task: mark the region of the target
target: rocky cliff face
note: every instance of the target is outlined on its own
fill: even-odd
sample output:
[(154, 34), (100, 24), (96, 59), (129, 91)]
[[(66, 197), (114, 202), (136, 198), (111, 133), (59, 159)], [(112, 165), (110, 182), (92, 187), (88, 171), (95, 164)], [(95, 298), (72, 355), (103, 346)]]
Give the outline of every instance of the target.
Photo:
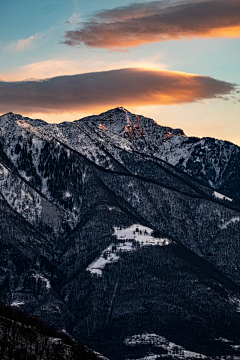
[[(239, 258), (240, 208), (237, 192), (233, 193), (239, 176), (230, 169), (238, 163), (238, 147), (232, 144), (211, 139), (186, 138), (182, 130), (161, 127), (152, 120), (129, 113), (126, 109), (119, 108), (73, 122), (54, 125), (10, 113), (0, 117), (1, 133), (0, 156), (0, 231), (1, 243), (0, 266), (0, 300), (10, 305), (16, 305), (56, 326), (64, 329), (94, 349), (113, 359), (140, 358), (152, 352), (157, 356), (175, 356), (169, 343), (173, 342), (186, 359), (189, 350), (197, 354), (212, 356), (237, 353), (239, 341), (240, 271)], [(139, 335), (139, 342), (132, 343), (129, 338)], [(233, 183), (229, 182), (229, 173), (233, 176)], [(226, 190), (222, 193), (218, 191), (223, 185)]]

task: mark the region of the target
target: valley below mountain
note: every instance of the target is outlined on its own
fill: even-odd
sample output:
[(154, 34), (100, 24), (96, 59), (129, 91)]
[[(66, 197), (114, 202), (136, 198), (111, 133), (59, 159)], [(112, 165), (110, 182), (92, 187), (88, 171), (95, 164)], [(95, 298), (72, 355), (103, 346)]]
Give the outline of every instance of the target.
[(57, 328), (66, 331), (77, 340), (112, 360), (131, 359), (177, 359), (196, 358), (215, 359), (219, 357), (240, 359), (240, 353), (240, 174), (240, 147), (228, 142), (211, 138), (187, 137), (181, 129), (160, 126), (151, 119), (133, 114), (121, 107), (98, 115), (59, 124), (50, 124), (11, 113), (0, 116), (0, 301), (9, 306), (17, 307)]

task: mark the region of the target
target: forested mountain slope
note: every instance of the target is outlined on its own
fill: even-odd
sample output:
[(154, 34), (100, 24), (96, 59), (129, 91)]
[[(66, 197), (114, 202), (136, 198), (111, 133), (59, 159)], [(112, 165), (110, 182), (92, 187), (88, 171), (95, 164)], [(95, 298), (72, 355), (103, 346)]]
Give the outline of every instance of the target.
[[(121, 107), (106, 113), (72, 122), (55, 125), (10, 113), (0, 117), (1, 134), (0, 149), (0, 232), (1, 242), (0, 265), (0, 300), (9, 305), (18, 306), (29, 313), (40, 317), (52, 325), (65, 329), (77, 339), (112, 359), (141, 358), (151, 352), (158, 356), (175, 357), (177, 349), (185, 359), (189, 351), (208, 356), (213, 356), (237, 353), (239, 341), (240, 274), (239, 263), (240, 207), (237, 195), (229, 197), (234, 190), (225, 178), (228, 189), (223, 194), (218, 191), (220, 185), (210, 183), (211, 179), (207, 174), (217, 168), (223, 179), (230, 163), (230, 156), (225, 163), (220, 155), (217, 140), (211, 144), (219, 161), (217, 167), (213, 156), (205, 157), (207, 140), (186, 138), (182, 131), (158, 126), (153, 120), (132, 114)], [(190, 160), (197, 164), (192, 155), (200, 141), (204, 141), (203, 154), (199, 154), (201, 166), (206, 168), (206, 179), (184, 167)], [(238, 153), (238, 147), (232, 144), (221, 142), (227, 155), (229, 147)], [(139, 346), (129, 340), (139, 334)], [(175, 354), (167, 342), (176, 343)], [(152, 341), (143, 334), (155, 334)], [(150, 346), (151, 341), (156, 345)]]

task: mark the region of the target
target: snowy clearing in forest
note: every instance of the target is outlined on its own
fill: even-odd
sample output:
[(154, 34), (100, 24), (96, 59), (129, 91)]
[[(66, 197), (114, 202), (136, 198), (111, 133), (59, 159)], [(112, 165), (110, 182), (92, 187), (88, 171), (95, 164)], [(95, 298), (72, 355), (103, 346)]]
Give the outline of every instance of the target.
[(117, 237), (119, 243), (113, 244), (115, 243), (110, 244), (107, 248), (103, 250), (99, 257), (96, 259), (88, 266), (87, 271), (97, 275), (102, 276), (102, 271), (106, 264), (118, 261), (122, 252), (135, 251), (144, 246), (165, 246), (170, 244), (172, 242), (166, 238), (157, 238), (153, 236), (153, 230), (147, 227), (138, 224), (134, 224), (127, 228), (119, 228), (115, 227), (113, 235)]
[[(130, 346), (147, 345), (147, 344), (152, 345), (157, 348), (157, 347), (167, 351), (167, 354), (163, 354), (164, 358), (167, 355), (177, 355), (178, 360), (179, 359), (186, 359), (190, 358), (203, 359), (207, 358), (206, 356), (202, 354), (189, 351), (184, 349), (183, 347), (172, 342), (163, 337), (153, 333), (154, 334), (143, 333), (145, 334), (134, 335), (125, 339), (124, 342), (126, 346)], [(138, 360), (146, 359), (150, 360), (151, 359), (161, 358), (161, 355), (156, 355), (152, 353), (148, 355), (147, 355), (143, 358)], [(154, 348), (152, 351), (154, 352)]]
[(136, 242), (141, 246), (161, 246), (168, 245), (172, 242), (169, 239), (165, 238), (158, 238), (153, 236), (154, 231), (150, 228), (138, 224), (134, 224), (127, 228), (121, 229), (115, 227), (114, 230), (114, 234), (117, 238), (119, 240), (131, 240)]
[(97, 259), (96, 259), (88, 266), (87, 271), (90, 271), (92, 275), (93, 274), (96, 274), (100, 276), (102, 275), (102, 269), (104, 269), (105, 265), (112, 262), (116, 261), (119, 259), (119, 255), (118, 257), (114, 251), (113, 253), (113, 248), (114, 244), (112, 244), (106, 248)]

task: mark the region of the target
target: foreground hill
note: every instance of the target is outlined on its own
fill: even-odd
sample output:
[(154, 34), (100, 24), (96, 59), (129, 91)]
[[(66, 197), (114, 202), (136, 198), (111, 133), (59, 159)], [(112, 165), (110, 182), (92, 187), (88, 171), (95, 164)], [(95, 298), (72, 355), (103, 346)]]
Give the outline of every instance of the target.
[(14, 359), (18, 360), (22, 359), (27, 360), (49, 360), (97, 360), (103, 358), (89, 350), (81, 344), (75, 341), (62, 331), (58, 331), (45, 323), (38, 318), (34, 318), (16, 308), (12, 308), (8, 307), (3, 304), (0, 304), (0, 352), (1, 360), (10, 360)]
[[(218, 191), (218, 187), (201, 178), (201, 171), (194, 177), (178, 169), (181, 160), (174, 166), (163, 159), (164, 151), (172, 156), (170, 142), (179, 143), (179, 149), (184, 149), (186, 138), (181, 130), (160, 127), (151, 120), (129, 113), (126, 109), (118, 108), (101, 115), (58, 125), (48, 124), (41, 120), (34, 120), (10, 113), (0, 117), (1, 132), (0, 153), (0, 232), (1, 242), (0, 265), (0, 299), (8, 305), (17, 306), (57, 327), (64, 328), (77, 339), (112, 359), (139, 358), (146, 356), (176, 356), (177, 351), (179, 358), (205, 356), (238, 355), (240, 315), (240, 263), (239, 259), (240, 207), (237, 195), (230, 197), (231, 185), (223, 194)], [(216, 168), (214, 157), (199, 156), (200, 163), (208, 170)], [(238, 154), (238, 147), (232, 144), (221, 142), (222, 147), (235, 149)], [(197, 142), (188, 139), (193, 148), (189, 150), (189, 160)], [(212, 142), (216, 157), (220, 157), (217, 146)], [(224, 178), (224, 170), (218, 163), (219, 174)]]

